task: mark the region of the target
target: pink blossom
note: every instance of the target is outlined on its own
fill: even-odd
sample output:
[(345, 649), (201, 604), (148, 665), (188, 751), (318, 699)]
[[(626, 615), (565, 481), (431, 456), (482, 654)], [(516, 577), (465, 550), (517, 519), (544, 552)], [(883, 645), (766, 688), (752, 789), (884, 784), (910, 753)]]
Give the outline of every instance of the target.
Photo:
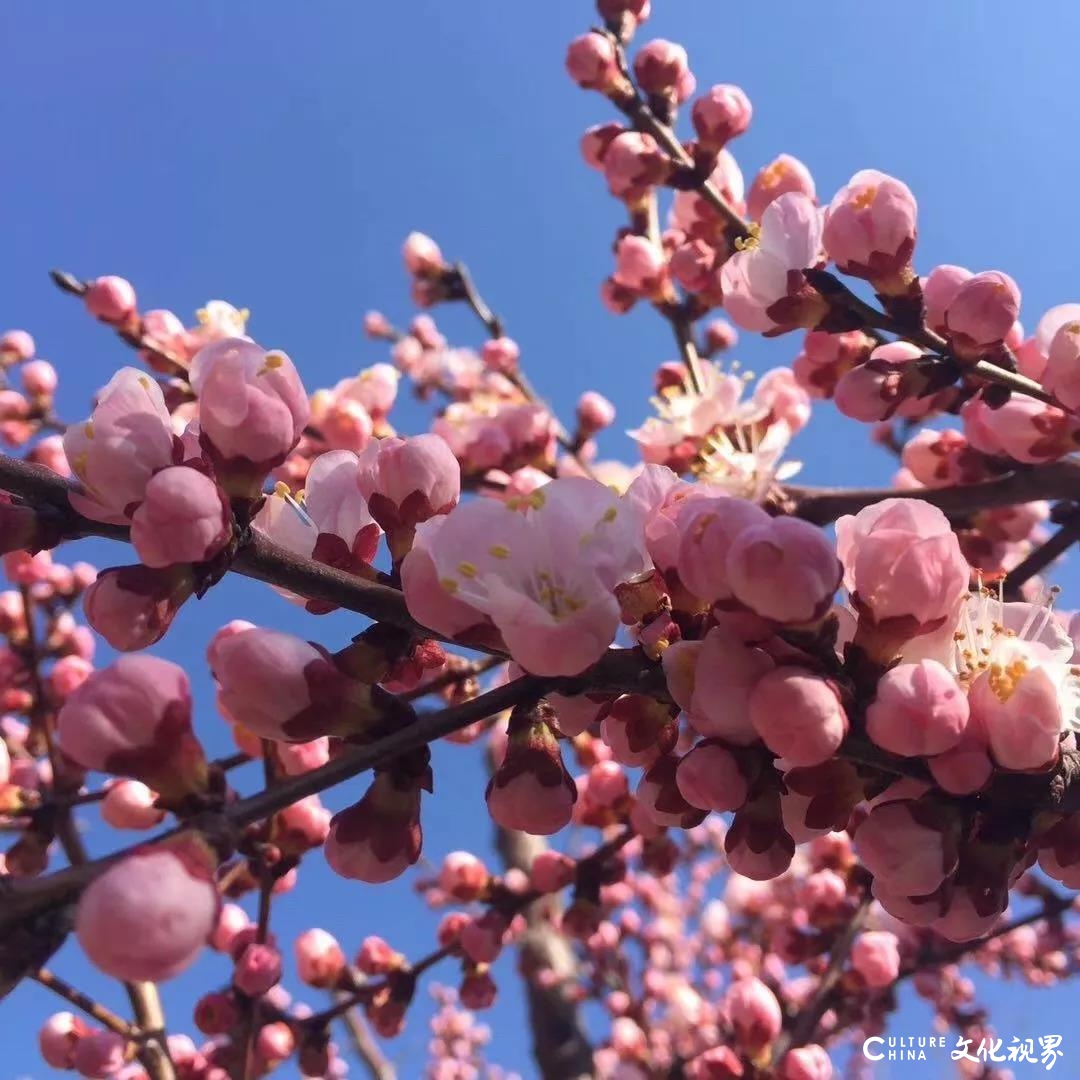
[(828, 760), (836, 753), (848, 731), (848, 720), (835, 686), (827, 680), (794, 666), (783, 666), (767, 673), (753, 686), (748, 703), (750, 721), (767, 746), (794, 766), (813, 766)]
[(781, 154), (757, 173), (747, 194), (747, 210), (751, 218), (759, 222), (766, 208), (779, 197), (790, 192), (799, 192), (816, 202), (816, 191), (813, 178), (806, 166), (799, 159), (787, 154)]
[(851, 962), (854, 969), (871, 989), (884, 989), (894, 984), (899, 974), (900, 968), (899, 942), (895, 934), (887, 931), (865, 931), (857, 936), (852, 945), (851, 954)]
[(438, 246), (432, 238), (419, 232), (410, 232), (401, 248), (401, 255), (405, 262), (405, 269), (415, 276), (424, 277), (439, 273), (447, 265)]
[(581, 140), (580, 146), (583, 158), (589, 167), (603, 171), (603, 159), (613, 139), (626, 130), (622, 125), (614, 122), (610, 122), (605, 124), (595, 125), (586, 130)]
[(345, 973), (347, 962), (343, 951), (336, 938), (324, 930), (315, 928), (306, 931), (296, 939), (294, 950), (298, 976), (306, 985), (318, 988), (333, 988)]
[(726, 812), (739, 809), (746, 800), (749, 790), (749, 783), (739, 766), (738, 759), (728, 750), (718, 743), (703, 742), (699, 744), (679, 762), (676, 772), (676, 782), (683, 797), (689, 804), (704, 810)]
[(597, 33), (587, 33), (573, 40), (569, 46), (565, 62), (567, 71), (575, 82), (583, 88), (604, 91), (616, 84), (620, 77), (614, 46), (609, 39)]
[(226, 496), (211, 478), (193, 468), (174, 466), (156, 473), (147, 484), (142, 502), (132, 517), (131, 539), (139, 558), (145, 565), (159, 568), (181, 563), (198, 563), (211, 559), (226, 545), (232, 534), (232, 516)]
[(216, 640), (208, 661), (219, 684), (219, 703), (231, 720), (264, 738), (285, 742), (304, 742), (329, 734), (359, 733), (378, 713), (378, 703), (389, 705), (395, 700), (377, 687), (369, 686), (347, 675), (323, 648), (280, 631), (258, 628)]
[(237, 958), (233, 974), (233, 984), (240, 992), (252, 997), (257, 997), (266, 993), (279, 982), (282, 972), (282, 958), (277, 948), (269, 943), (252, 942), (244, 947)]
[(69, 495), (74, 509), (96, 521), (125, 525), (135, 505), (139, 502), (153, 473), (174, 463), (174, 442), (170, 418), (160, 387), (151, 377), (133, 368), (124, 368), (115, 375), (100, 393), (91, 418), (83, 424), (70, 425), (64, 435), (64, 448), (68, 461), (85, 491)]
[(696, 80), (690, 70), (686, 50), (681, 45), (662, 39), (655, 39), (642, 46), (635, 55), (633, 65), (635, 75), (642, 90), (648, 94), (666, 97), (675, 104), (681, 104), (690, 98), (696, 87)]
[(855, 833), (855, 848), (862, 863), (886, 887), (903, 895), (924, 896), (934, 892), (956, 868), (957, 860), (955, 841), (948, 831), (948, 823), (931, 823), (929, 818), (933, 811), (924, 812), (912, 800), (897, 800), (874, 807)]
[(52, 364), (45, 360), (32, 360), (24, 365), (21, 371), (21, 376), (25, 392), (32, 398), (47, 401), (51, 399), (58, 385), (58, 375)]
[(984, 453), (1007, 456), (1026, 464), (1035, 464), (1055, 460), (1076, 449), (1077, 420), (1059, 409), (1022, 394), (1013, 394), (1001, 408), (990, 409), (981, 398), (970, 399), (961, 409), (965, 435), (973, 446)]
[(421, 783), (410, 778), (397, 777), (386, 771), (378, 771), (370, 787), (360, 802), (338, 813), (332, 819), (324, 850), (328, 865), (341, 877), (380, 885), (399, 876), (418, 860), (423, 842), (419, 815)]
[(392, 437), (372, 443), (358, 458), (357, 485), (367, 501), (372, 517), (391, 535), (397, 535), (435, 516), (447, 514), (457, 505), (460, 496), (461, 470), (451, 450), (439, 436), (430, 434), (401, 439)]
[(705, 816), (705, 812), (688, 801), (682, 793), (677, 782), (677, 772), (678, 760), (672, 755), (661, 755), (643, 772), (635, 793), (635, 799), (650, 820), (658, 826), (677, 828), (690, 828), (700, 823)]
[(867, 710), (866, 720), (867, 734), (882, 748), (903, 756), (930, 756), (944, 753), (959, 742), (967, 726), (969, 714), (968, 701), (952, 674), (941, 664), (930, 658), (917, 663), (900, 665), (887, 671), (878, 682), (875, 698)]
[(735, 598), (762, 617), (785, 623), (804, 623), (821, 616), (829, 606), (841, 579), (842, 570), (831, 545), (818, 529), (806, 522), (792, 518), (775, 518), (742, 530), (736, 535), (726, 557), (726, 568)]
[(512, 376), (518, 369), (520, 354), (520, 348), (514, 340), (505, 336), (485, 341), (481, 351), (482, 359), (489, 370)]
[[(427, 582), (407, 572), (413, 558), (433, 564), (440, 589), (451, 598), (489, 616), (502, 635), (514, 659), (531, 673), (549, 675), (575, 674), (599, 659), (612, 641), (620, 619), (614, 588), (651, 566), (644, 552), (644, 524), (635, 507), (596, 481), (563, 477), (532, 493), (521, 511), (489, 499), (458, 505), (438, 530), (423, 537), (427, 548), (421, 556), (406, 556), (403, 579), (407, 604), (417, 619), (449, 616), (449, 622), (431, 627), (447, 634), (459, 630), (462, 617), (456, 610), (442, 612), (427, 598), (418, 597), (416, 586)], [(483, 536), (486, 547), (476, 543)]]
[(12, 364), (29, 360), (35, 355), (36, 347), (34, 340), (30, 333), (24, 330), (16, 329), (4, 332), (0, 337), (0, 364), (7, 367)]
[(750, 126), (752, 111), (750, 100), (740, 87), (728, 84), (720, 84), (712, 87), (694, 102), (691, 112), (692, 122), (703, 147), (718, 151), (734, 138), (744, 133)]
[(825, 248), (841, 272), (877, 282), (887, 282), (909, 268), (917, 236), (917, 204), (909, 188), (900, 181), (875, 170), (861, 170), (836, 195), (826, 211), (822, 237)]
[(1021, 299), (1020, 291), (1013, 280), (1007, 275), (997, 270), (974, 275), (962, 283), (946, 306), (944, 333), (955, 351), (962, 357), (976, 358), (1002, 343), (1018, 317)]
[(949, 264), (943, 264), (934, 268), (921, 282), (926, 324), (932, 329), (940, 333), (944, 333), (946, 326), (946, 312), (962, 286), (973, 277), (972, 272), (963, 267)]
[(577, 793), (576, 788), (565, 768), (555, 739), (542, 710), (530, 711), (518, 710), (512, 714), (506, 754), (487, 787), (486, 797), (489, 813), (501, 827), (539, 835), (550, 835), (562, 829), (569, 823)]
[(480, 898), (491, 876), (481, 860), (469, 852), (456, 851), (448, 854), (443, 860), (438, 879), (440, 889), (446, 894), (464, 902), (468, 902)]
[(136, 293), (130, 282), (123, 278), (115, 276), (105, 276), (89, 282), (83, 297), (87, 309), (95, 318), (110, 324), (117, 325), (125, 323), (136, 311)]
[(219, 466), (220, 478), (231, 494), (257, 495), (267, 471), (284, 461), (297, 442), (310, 415), (306, 392), (290, 359), (280, 351), (267, 352), (248, 339), (227, 338), (203, 347), (192, 360), (190, 379), (199, 400), (200, 440)]
[(590, 438), (610, 426), (614, 422), (616, 414), (614, 405), (606, 398), (595, 391), (585, 391), (579, 400), (576, 411), (579, 431), (583, 437)]
[(85, 1021), (69, 1012), (61, 1012), (52, 1015), (42, 1026), (38, 1035), (38, 1043), (44, 1062), (52, 1068), (59, 1070), (70, 1070), (74, 1068), (74, 1055), (80, 1041), (89, 1034), (89, 1027)]
[(612, 277), (617, 283), (643, 296), (651, 296), (660, 293), (666, 278), (666, 263), (663, 252), (647, 237), (636, 234), (627, 234), (616, 245), (616, 268)]
[(156, 805), (158, 794), (138, 780), (120, 780), (111, 784), (101, 804), (102, 819), (114, 828), (140, 830), (150, 829), (161, 823), (166, 813)]
[(680, 642), (672, 645), (663, 653), (662, 662), (670, 693), (684, 711), (695, 730), (706, 737), (719, 738), (740, 745), (747, 745), (759, 738), (750, 716), (750, 696), (757, 682), (776, 665), (764, 650), (747, 646), (731, 631), (721, 627), (713, 627), (702, 642)]
[(118, 1033), (110, 1030), (90, 1032), (78, 1041), (73, 1056), (73, 1066), (80, 1076), (96, 1080), (104, 1080), (117, 1074), (125, 1062), (128, 1040)]
[(675, 520), (680, 539), (676, 564), (681, 581), (694, 595), (710, 604), (733, 596), (733, 587), (728, 567), (728, 556), (738, 537), (746, 531), (769, 523), (768, 515), (759, 507), (748, 501), (723, 497), (704, 498), (700, 497), (685, 501)]
[(1069, 409), (1080, 409), (1080, 320), (1073, 320), (1062, 325), (1050, 342), (1043, 383), (1045, 388), (1052, 393)]
[(762, 332), (780, 332), (800, 325), (813, 326), (824, 313), (824, 302), (819, 295), (808, 288), (801, 271), (819, 265), (822, 258), (822, 222), (820, 214), (809, 197), (792, 191), (778, 198), (763, 211), (759, 235), (741, 250), (735, 252), (721, 269), (721, 281), (725, 310), (735, 323), (744, 329)]
[(86, 621), (114, 648), (121, 652), (136, 651), (154, 644), (164, 636), (181, 606), (194, 593), (195, 582), (189, 565), (178, 565), (162, 569), (137, 565), (103, 570), (82, 596)]
[(755, 1054), (771, 1043), (779, 1035), (782, 1024), (782, 1012), (775, 995), (761, 980), (755, 977), (738, 980), (729, 989), (723, 1003), (724, 1011), (733, 1027), (740, 1046), (748, 1053)]
[(821, 1045), (812, 1044), (794, 1048), (785, 1055), (781, 1064), (781, 1080), (831, 1080), (834, 1076), (833, 1066), (826, 1050)]
[(106, 870), (87, 887), (77, 906), (75, 929), (79, 942), (91, 962), (105, 974), (129, 981), (164, 981), (187, 969), (207, 942), (217, 919), (219, 899), (212, 875), (217, 864), (203, 841), (186, 836), (133, 853)]
[(940, 510), (918, 499), (888, 499), (862, 510), (857, 515), (841, 517), (837, 523), (837, 552), (844, 567), (844, 584), (856, 595), (861, 609), (867, 611), (875, 621), (907, 617), (921, 627), (932, 627), (956, 612), (960, 600), (967, 592), (969, 571), (950, 523)]
[(57, 720), (58, 743), (65, 754), (84, 768), (131, 776), (174, 798), (205, 789), (207, 779), (206, 763), (201, 746), (191, 730), (191, 688), (183, 669), (171, 662), (148, 656), (125, 656), (93, 674), (65, 701)]
[(611, 194), (630, 203), (634, 203), (644, 197), (652, 187), (663, 182), (670, 172), (670, 161), (652, 135), (627, 130), (614, 138), (608, 147), (603, 160), (603, 169)]

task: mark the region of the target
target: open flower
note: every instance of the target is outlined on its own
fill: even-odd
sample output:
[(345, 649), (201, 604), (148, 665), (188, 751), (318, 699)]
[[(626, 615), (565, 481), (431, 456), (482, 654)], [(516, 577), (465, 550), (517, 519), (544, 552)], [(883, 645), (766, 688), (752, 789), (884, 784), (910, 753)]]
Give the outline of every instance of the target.
[(418, 579), (408, 568), (415, 559), (431, 561), (439, 588), (447, 597), (489, 617), (501, 633), (514, 659), (527, 670), (540, 675), (575, 675), (600, 658), (611, 643), (620, 622), (614, 588), (652, 566), (645, 549), (644, 524), (638, 507), (596, 481), (571, 477), (556, 480), (528, 496), (522, 509), (495, 500), (478, 500), (457, 506), (434, 532), (424, 536), (425, 550), (418, 557), (413, 551), (404, 559), (403, 578), (406, 600), (415, 617), (450, 635), (463, 627), (445, 611), (446, 623), (436, 606), (417, 593)]

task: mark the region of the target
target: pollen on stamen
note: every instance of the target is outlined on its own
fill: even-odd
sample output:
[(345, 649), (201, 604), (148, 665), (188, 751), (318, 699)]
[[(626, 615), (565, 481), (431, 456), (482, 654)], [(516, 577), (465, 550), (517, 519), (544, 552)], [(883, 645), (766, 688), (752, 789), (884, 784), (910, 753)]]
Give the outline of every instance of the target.
[(440, 587), (448, 594), (453, 595), (457, 593), (459, 589), (458, 583), (455, 579), (448, 577), (443, 577), (439, 579)]
[(494, 544), (489, 549), (489, 553), (492, 557), (500, 559), (507, 559), (510, 555), (510, 550), (507, 546), (500, 544)]
[(471, 562), (464, 561), (458, 564), (458, 570), (461, 575), (466, 578), (471, 579), (475, 578), (478, 574), (478, 568)]

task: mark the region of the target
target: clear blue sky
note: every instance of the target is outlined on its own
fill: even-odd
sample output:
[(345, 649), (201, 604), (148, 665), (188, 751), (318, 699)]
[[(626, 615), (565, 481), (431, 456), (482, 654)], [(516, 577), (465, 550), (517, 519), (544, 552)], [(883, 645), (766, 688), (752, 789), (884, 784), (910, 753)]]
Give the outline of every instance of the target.
[[(588, 0), (356, 3), (240, 2), (0, 4), (4, 89), (0, 102), (4, 150), (0, 179), (0, 325), (27, 327), (64, 374), (61, 414), (81, 417), (94, 390), (131, 356), (48, 283), (46, 271), (58, 265), (85, 277), (117, 272), (135, 282), (144, 307), (171, 307), (183, 316), (218, 296), (252, 309), (251, 333), (263, 344), (288, 350), (312, 390), (385, 357), (359, 330), (363, 311), (377, 307), (401, 323), (410, 315), (398, 246), (411, 228), (431, 233), (451, 257), (464, 258), (522, 348), (532, 378), (565, 416), (585, 388), (603, 389), (620, 408), (619, 430), (640, 423), (656, 363), (672, 357), (666, 329), (645, 309), (619, 321), (602, 310), (597, 298), (621, 212), (577, 155), (580, 131), (611, 116), (604, 100), (575, 89), (562, 70), (565, 43), (595, 18)], [(748, 176), (782, 150), (809, 163), (826, 198), (858, 168), (876, 167), (905, 179), (920, 202), (919, 268), (945, 261), (1006, 270), (1021, 284), (1028, 325), (1049, 305), (1079, 298), (1080, 221), (1070, 203), (1080, 165), (1076, 133), (1075, 42), (1080, 32), (1080, 7), (1062, 0), (1023, 7), (1007, 0), (891, 5), (839, 0), (818, 4), (728, 4), (710, 0), (659, 0), (645, 34), (685, 42), (700, 83), (738, 82), (754, 101), (755, 124), (735, 149)], [(312, 923), (337, 929), (349, 950), (375, 931), (409, 954), (427, 951), (435, 924), (405, 882), (372, 890), (333, 881), (315, 857), (302, 890), (275, 906), (274, 924), (284, 940)], [(213, 751), (225, 748), (224, 726), (214, 712), (202, 654), (209, 633), (238, 613), (340, 645), (358, 626), (340, 615), (316, 622), (251, 582), (231, 581), (185, 611), (160, 652), (187, 665), (197, 687), (200, 729)], [(427, 803), (425, 853), (435, 862), (471, 834), (487, 847), (479, 754), (438, 749), (435, 797)], [(798, 445), (808, 482), (887, 482), (892, 465), (826, 406)], [(1036, 993), (1009, 986), (990, 992), (1005, 1037), (1065, 1034), (1064, 1075), (1079, 1075), (1080, 1043), (1071, 1045), (1067, 990)], [(55, 1003), (37, 987), (24, 986), (5, 1004), (3, 1077), (45, 1076), (30, 1035)], [(505, 959), (496, 973), (505, 991), (491, 1017), (500, 1033), (492, 1058), (532, 1076), (513, 971)], [(404, 1078), (419, 1076), (428, 1032), (417, 1016), (392, 1048)], [(758, 372), (792, 359), (798, 340), (746, 341), (738, 355)], [(185, 1027), (197, 979), (184, 977), (165, 988), (168, 1012)], [(57, 970), (93, 990), (102, 986), (70, 946), (57, 958)], [(480, 340), (464, 312), (437, 312), (443, 329), (462, 344)], [(929, 1034), (923, 1010), (907, 1005), (894, 1027), (897, 1035)], [(86, 543), (77, 555), (104, 565), (124, 559), (123, 549)], [(932, 1064), (897, 1066), (889, 1077), (949, 1075)], [(604, 452), (633, 457), (632, 444), (611, 434)], [(208, 958), (199, 975), (227, 978), (226, 962)], [(417, 431), (425, 416), (410, 404), (398, 420)], [(87, 842), (99, 853), (108, 839), (94, 821)]]

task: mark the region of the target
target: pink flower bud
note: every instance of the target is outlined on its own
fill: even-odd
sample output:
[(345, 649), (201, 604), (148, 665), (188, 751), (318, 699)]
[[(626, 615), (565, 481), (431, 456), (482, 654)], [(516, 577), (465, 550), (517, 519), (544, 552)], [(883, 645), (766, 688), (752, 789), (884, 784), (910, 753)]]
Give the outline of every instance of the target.
[(104, 973), (128, 981), (164, 981), (190, 966), (207, 941), (217, 919), (219, 899), (213, 878), (216, 862), (204, 842), (186, 835), (169, 842), (137, 851), (109, 868), (89, 885), (78, 903), (75, 928), (80, 944), (93, 964)]
[(207, 766), (201, 746), (191, 729), (191, 692), (187, 677), (180, 666), (151, 656), (126, 656), (94, 674), (67, 699), (59, 713), (57, 730), (59, 745), (65, 754), (84, 768), (130, 776), (143, 781), (172, 800), (204, 789), (207, 781)]
[(627, 131), (613, 139), (606, 152), (603, 164), (605, 176), (612, 194), (629, 202), (637, 201), (647, 193), (650, 188), (662, 182), (670, 172), (670, 162), (655, 140), (651, 135)]
[(1080, 409), (1080, 321), (1070, 321), (1061, 326), (1050, 342), (1048, 359), (1043, 377), (1044, 387), (1053, 394), (1069, 409)]
[(832, 1080), (834, 1073), (833, 1065), (826, 1050), (821, 1045), (812, 1044), (794, 1048), (785, 1055), (781, 1065), (780, 1080)]
[(834, 686), (828, 681), (796, 667), (779, 667), (762, 677), (749, 695), (750, 720), (768, 747), (793, 765), (803, 767), (816, 765), (828, 760), (836, 753), (848, 730), (847, 716)]
[(30, 398), (45, 399), (51, 399), (58, 385), (58, 375), (52, 364), (45, 360), (34, 360), (29, 362), (22, 368), (21, 377), (25, 391)]
[(124, 1066), (127, 1047), (127, 1040), (121, 1035), (112, 1031), (103, 1030), (90, 1032), (78, 1040), (73, 1056), (73, 1067), (81, 1076), (95, 1080), (104, 1080), (115, 1075)]
[(153, 828), (164, 820), (165, 812), (156, 805), (158, 794), (138, 780), (120, 780), (110, 786), (101, 805), (102, 819), (114, 828), (121, 829), (143, 830)]
[(393, 339), (393, 328), (387, 317), (383, 313), (376, 311), (370, 311), (365, 314), (363, 322), (363, 328), (366, 336), (376, 339)]
[(578, 791), (564, 765), (558, 745), (546, 720), (550, 707), (542, 703), (532, 709), (515, 709), (511, 715), (508, 744), (506, 754), (487, 787), (486, 798), (489, 812), (498, 825), (507, 829), (514, 829), (536, 835), (552, 835), (569, 823)]
[(195, 583), (189, 567), (180, 565), (160, 570), (138, 565), (103, 570), (83, 595), (84, 613), (89, 624), (114, 648), (121, 652), (137, 651), (155, 643), (164, 636), (181, 606), (194, 592)]
[(396, 700), (380, 688), (369, 686), (347, 675), (322, 648), (283, 632), (257, 628), (223, 638), (215, 638), (209, 659), (220, 688), (219, 701), (229, 718), (264, 738), (285, 742), (305, 742), (327, 735), (357, 733), (382, 712), (379, 707), (394, 708)]
[(837, 551), (844, 567), (846, 587), (857, 595), (860, 610), (864, 610), (876, 621), (908, 617), (926, 628), (953, 614), (968, 588), (969, 569), (947, 517), (932, 505), (915, 499), (888, 499), (837, 521)]
[(74, 1068), (74, 1055), (79, 1042), (91, 1032), (85, 1021), (69, 1012), (61, 1012), (53, 1015), (41, 1026), (38, 1038), (40, 1051), (46, 1064), (56, 1070), (70, 1070)]
[(944, 333), (957, 353), (963, 357), (974, 358), (1001, 344), (1018, 317), (1021, 299), (1020, 291), (1010, 276), (998, 271), (978, 273), (962, 283), (946, 307)]
[(898, 180), (874, 170), (861, 170), (836, 195), (826, 211), (823, 235), (825, 249), (842, 273), (881, 282), (895, 277), (910, 266), (917, 235), (917, 204), (909, 188)]
[(750, 977), (738, 981), (729, 988), (724, 1000), (724, 1010), (734, 1029), (736, 1038), (743, 1050), (752, 1055), (756, 1055), (776, 1038), (782, 1028), (782, 1014), (780, 1006), (773, 992), (758, 978)]
[(611, 122), (603, 125), (596, 125), (586, 130), (580, 144), (582, 155), (587, 165), (598, 170), (603, 170), (603, 159), (610, 144), (614, 138), (623, 133), (626, 129), (618, 123)]
[(621, 80), (614, 47), (610, 40), (601, 34), (591, 32), (574, 39), (569, 45), (565, 62), (567, 72), (581, 88), (605, 91)]
[[(402, 439), (393, 437), (372, 442), (359, 456), (357, 483), (368, 504), (372, 517), (386, 530), (392, 546), (411, 546), (413, 529), (417, 524), (447, 513), (456, 506), (460, 497), (461, 467), (446, 442), (437, 435), (428, 434)], [(403, 555), (404, 551), (398, 550), (395, 555)]]
[(882, 748), (902, 756), (933, 756), (949, 750), (959, 742), (967, 726), (969, 715), (968, 700), (949, 671), (935, 660), (926, 659), (914, 664), (903, 664), (887, 671), (879, 681), (874, 700), (868, 709), (866, 718), (867, 734)]
[(226, 545), (232, 534), (232, 515), (226, 496), (211, 478), (193, 468), (175, 466), (156, 473), (147, 484), (143, 501), (132, 517), (131, 540), (140, 559), (147, 566), (161, 568), (180, 563), (198, 563), (211, 559)]
[(412, 232), (407, 236), (403, 246), (402, 253), (406, 269), (413, 276), (424, 277), (436, 275), (444, 269), (446, 265), (439, 247), (430, 237), (418, 232)]
[(520, 349), (516, 342), (504, 336), (485, 342), (482, 348), (482, 358), (488, 369), (507, 375), (513, 375), (518, 369), (520, 354)]
[(404, 958), (390, 947), (382, 938), (375, 936), (368, 936), (363, 941), (356, 959), (356, 966), (364, 975), (375, 976), (383, 975), (402, 966), (404, 962)]
[(696, 81), (689, 67), (688, 57), (685, 48), (676, 43), (661, 39), (655, 39), (642, 46), (635, 56), (633, 64), (634, 73), (642, 90), (649, 94), (667, 98), (675, 104), (682, 104), (692, 95), (696, 87)]
[(868, 931), (859, 934), (852, 945), (851, 954), (851, 962), (854, 969), (871, 989), (883, 989), (894, 984), (900, 972), (900, 959), (897, 936), (887, 931)]
[(64, 443), (61, 435), (50, 435), (40, 440), (27, 455), (27, 459), (44, 466), (60, 476), (67, 478), (72, 477), (72, 470), (64, 450)]
[(396, 776), (390, 772), (378, 771), (366, 794), (360, 802), (336, 814), (332, 820), (324, 850), (328, 866), (342, 877), (374, 884), (380, 884), (398, 877), (419, 859), (422, 843), (422, 831), (420, 821), (420, 790), (424, 784), (430, 789), (430, 780)]
[(727, 749), (718, 743), (703, 742), (699, 744), (679, 762), (676, 772), (676, 783), (684, 799), (692, 806), (711, 811), (726, 812), (737, 810), (744, 804), (749, 793), (749, 782), (740, 769), (737, 758)]
[(669, 754), (660, 757), (644, 771), (635, 792), (636, 800), (652, 822), (663, 827), (690, 828), (700, 823), (705, 815), (704, 811), (689, 802), (682, 793), (677, 782), (678, 760)]
[(459, 991), (459, 997), (462, 1005), (467, 1009), (480, 1011), (489, 1008), (495, 1003), (497, 992), (497, 987), (489, 972), (485, 970), (474, 970), (467, 973), (463, 979)]
[(552, 850), (544, 850), (537, 854), (530, 869), (530, 882), (532, 887), (541, 893), (551, 893), (559, 891), (574, 881), (576, 865), (574, 860), (562, 853)]
[(34, 356), (36, 349), (34, 339), (27, 331), (18, 329), (6, 331), (0, 336), (0, 365), (8, 366), (12, 364), (29, 360)]
[(294, 951), (299, 978), (308, 986), (326, 989), (335, 987), (345, 972), (347, 965), (346, 958), (337, 939), (324, 930), (313, 928), (300, 935), (295, 942)]
[(462, 926), (460, 934), (460, 944), (467, 957), (475, 963), (492, 963), (500, 954), (508, 929), (508, 922), (505, 916), (493, 909), (478, 917), (471, 918)]
[(738, 332), (732, 324), (723, 318), (717, 318), (709, 322), (705, 328), (705, 351), (707, 355), (711, 356), (717, 353), (729, 350), (738, 343)]
[(219, 477), (229, 493), (256, 497), (268, 471), (282, 463), (295, 446), (309, 418), (309, 403), (304, 387), (290, 359), (280, 351), (267, 352), (248, 339), (227, 338), (201, 348), (191, 363), (190, 379), (199, 401), (200, 443), (213, 457)]
[(142, 499), (147, 484), (154, 473), (173, 464), (174, 442), (170, 415), (160, 387), (149, 375), (132, 368), (125, 368), (118, 372), (100, 393), (91, 418), (84, 423), (69, 426), (63, 437), (64, 450), (72, 469), (82, 484), (83, 492), (73, 493), (69, 498), (75, 510), (97, 521), (126, 524), (129, 510)]
[(273, 945), (254, 942), (245, 947), (236, 961), (233, 977), (233, 985), (241, 992), (251, 997), (257, 997), (266, 993), (281, 980), (282, 968), (282, 960), (280, 952)]
[(727, 142), (749, 130), (752, 114), (752, 106), (745, 92), (738, 85), (720, 84), (714, 86), (694, 102), (691, 112), (692, 121), (702, 146), (713, 151), (721, 149)]
[(651, 0), (597, 0), (597, 9), (602, 18), (610, 22), (614, 22), (624, 19), (631, 19), (631, 30), (648, 19), (651, 13)]
[(960, 266), (945, 264), (936, 267), (921, 281), (926, 325), (937, 332), (943, 333), (946, 327), (946, 311), (955, 298), (961, 286), (973, 277), (972, 272)]
[(785, 623), (802, 623), (820, 617), (830, 605), (841, 578), (842, 570), (831, 545), (820, 530), (810, 524), (794, 518), (775, 518), (738, 532), (727, 554), (726, 569), (735, 598), (762, 617)]
[(226, 903), (220, 908), (210, 940), (211, 947), (220, 952), (231, 955), (234, 951), (234, 946), (240, 934), (248, 930), (252, 925), (248, 916), (241, 907), (232, 903)]
[(255, 1052), (258, 1058), (269, 1063), (283, 1062), (291, 1056), (296, 1047), (296, 1037), (287, 1022), (278, 1021), (273, 1023), (264, 1025), (259, 1031), (255, 1042)]
[(935, 891), (955, 869), (957, 864), (956, 844), (948, 821), (934, 822), (930, 820), (933, 811), (926, 811), (913, 800), (899, 800), (876, 805), (858, 828), (855, 835), (855, 848), (863, 864), (883, 886), (902, 895), (925, 896)]
[(590, 438), (608, 427), (614, 422), (616, 414), (614, 405), (600, 394), (594, 391), (586, 391), (579, 399), (576, 412), (579, 432), (585, 438)]
[(759, 738), (749, 716), (749, 697), (758, 680), (775, 666), (771, 657), (761, 649), (747, 647), (739, 637), (727, 628), (718, 626), (709, 631), (703, 642), (678, 642), (663, 652), (662, 663), (670, 692), (697, 732), (707, 737), (720, 738), (737, 745), (747, 745)]
[(616, 267), (613, 277), (617, 283), (642, 295), (651, 295), (657, 292), (663, 284), (666, 266), (664, 254), (648, 237), (630, 233), (619, 241), (616, 250)]
[(791, 155), (781, 154), (771, 163), (760, 170), (747, 193), (747, 211), (751, 218), (760, 221), (765, 209), (780, 196), (789, 192), (798, 192), (816, 201), (816, 190), (813, 178), (806, 166), (799, 160)]
[(438, 878), (439, 888), (447, 895), (463, 902), (469, 902), (479, 899), (483, 893), (490, 878), (490, 874), (480, 859), (466, 851), (456, 851), (448, 854), (444, 859)]
[(136, 311), (136, 295), (133, 286), (126, 279), (115, 276), (105, 276), (89, 282), (83, 297), (87, 310), (96, 318), (108, 324), (117, 325), (125, 323)]

